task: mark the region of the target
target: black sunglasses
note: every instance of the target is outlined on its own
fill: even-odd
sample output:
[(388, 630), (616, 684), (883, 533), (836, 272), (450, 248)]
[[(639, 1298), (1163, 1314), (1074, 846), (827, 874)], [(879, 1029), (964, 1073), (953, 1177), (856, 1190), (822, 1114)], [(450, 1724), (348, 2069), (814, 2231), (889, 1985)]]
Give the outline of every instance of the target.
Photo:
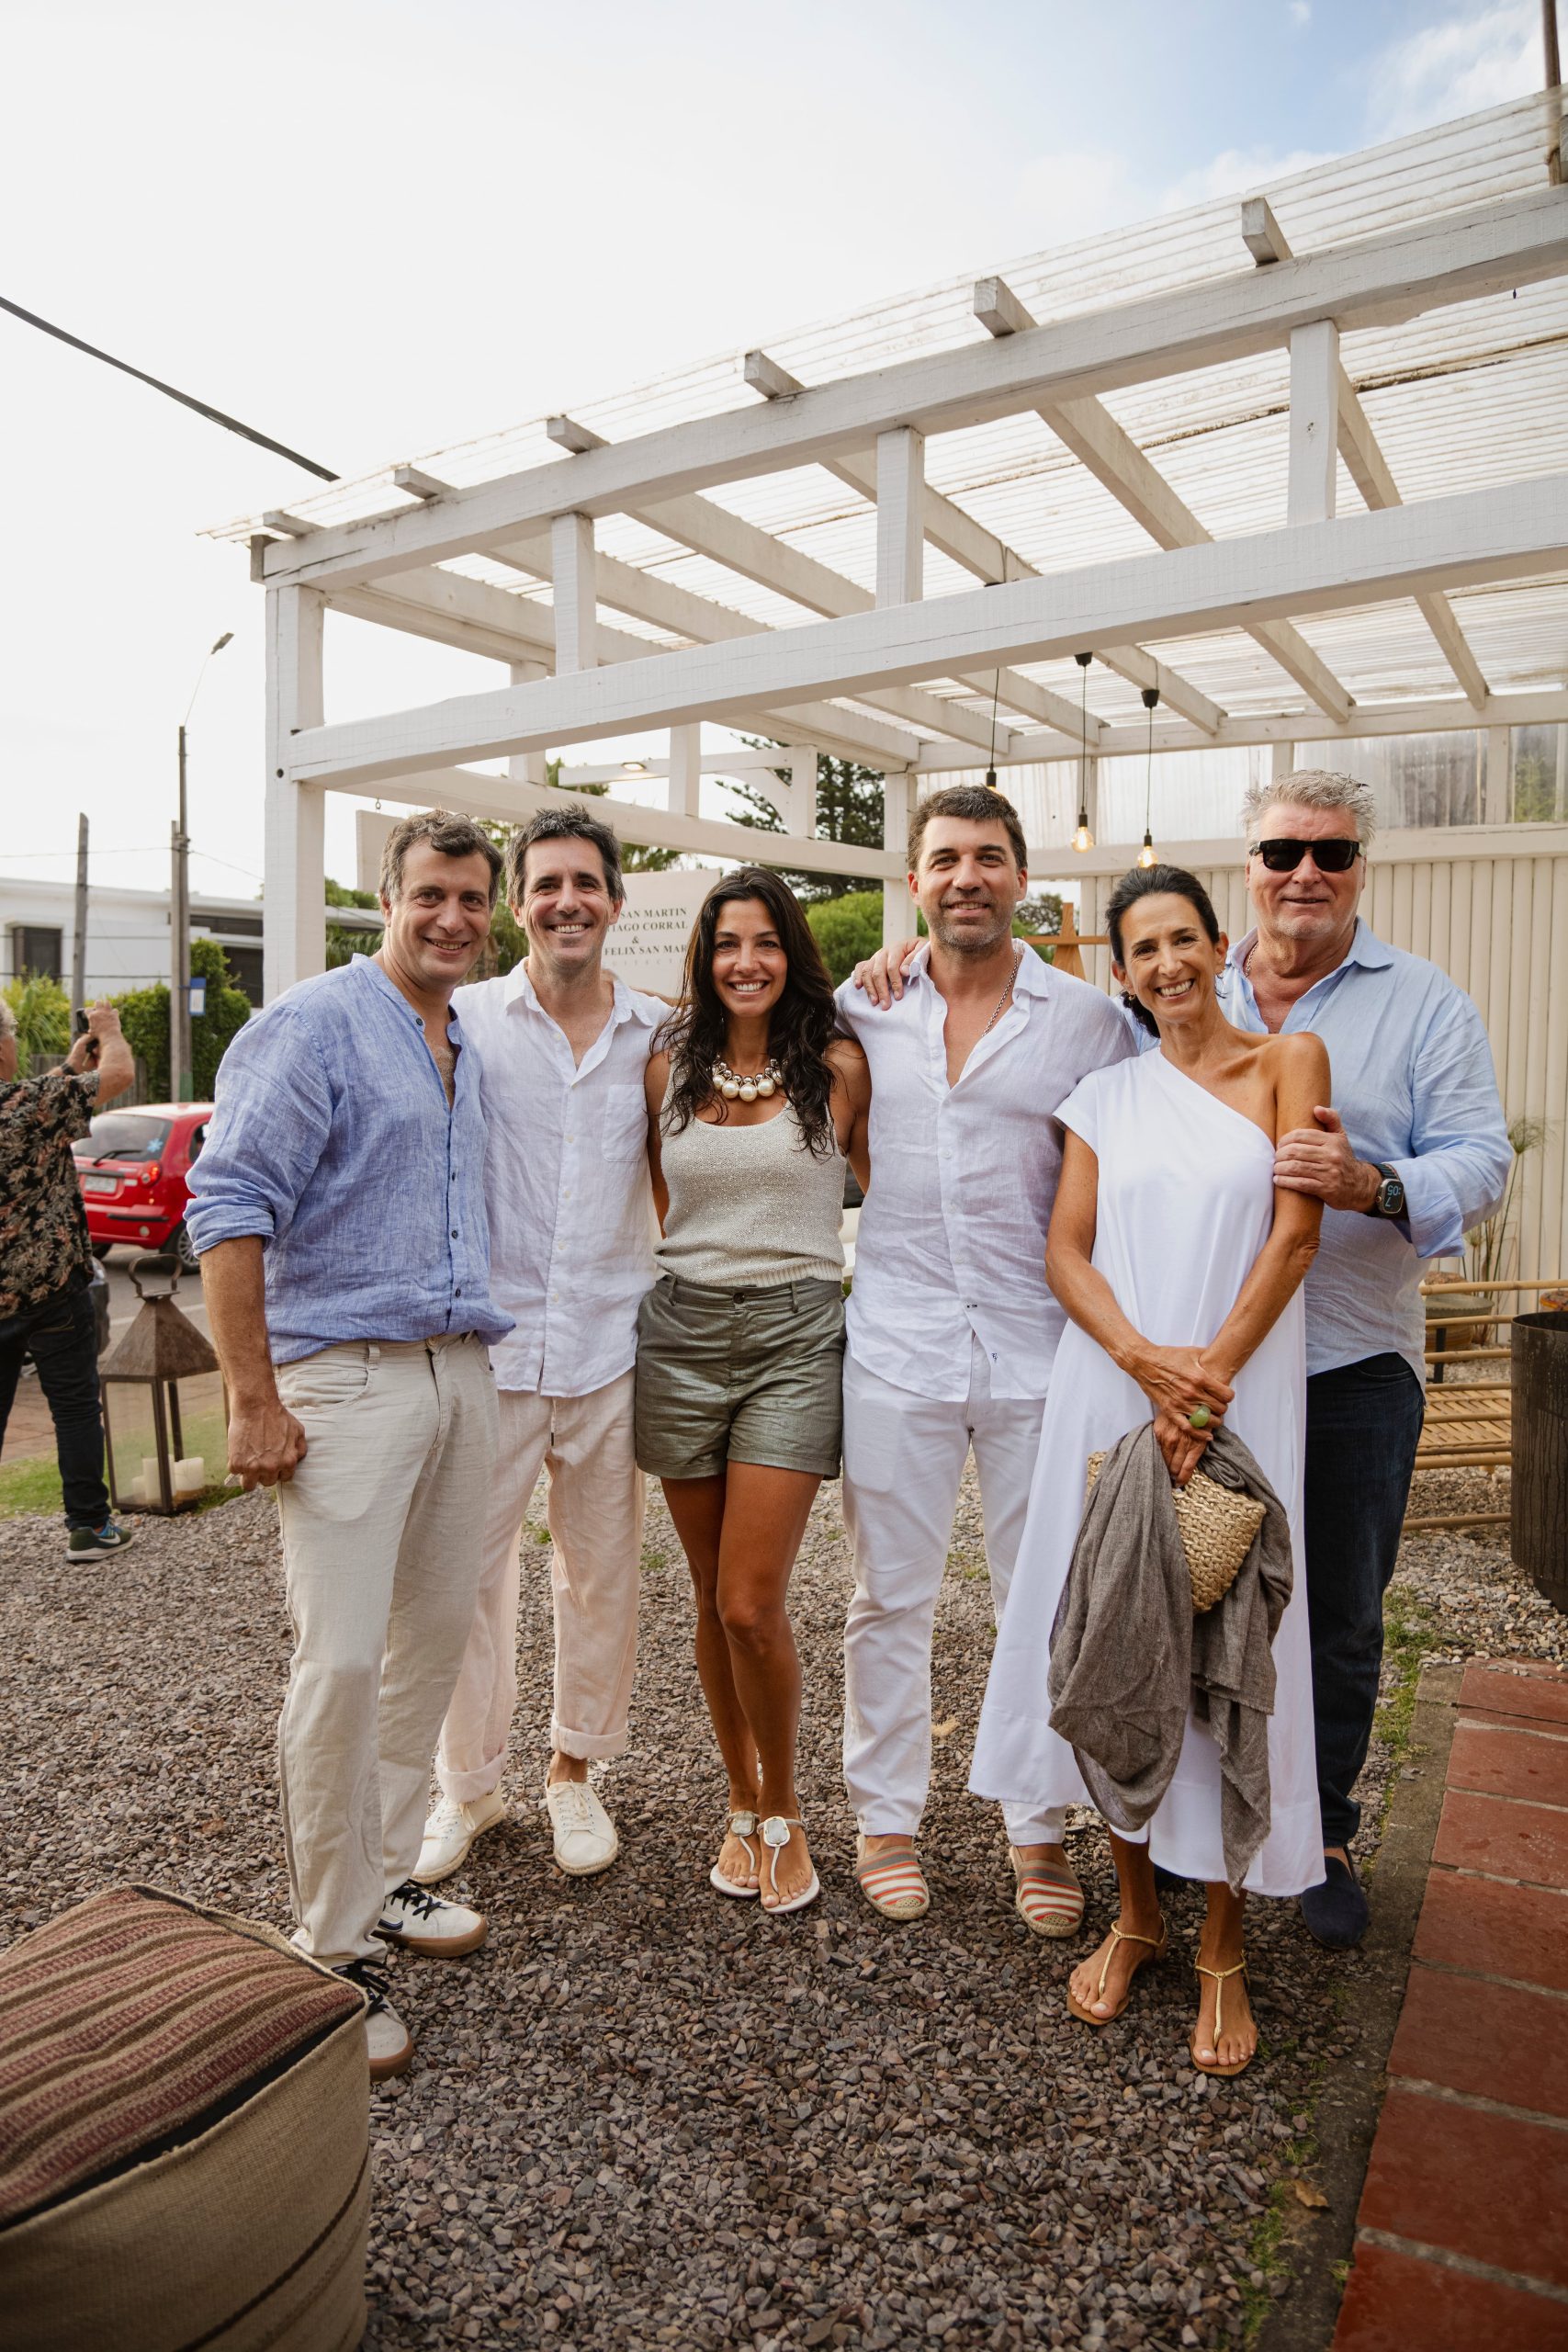
[(1320, 872), (1326, 874), (1342, 874), (1348, 871), (1363, 848), (1359, 841), (1337, 836), (1313, 841), (1281, 837), (1251, 842), (1248, 854), (1260, 856), (1266, 868), (1272, 872), (1292, 872), (1309, 852)]

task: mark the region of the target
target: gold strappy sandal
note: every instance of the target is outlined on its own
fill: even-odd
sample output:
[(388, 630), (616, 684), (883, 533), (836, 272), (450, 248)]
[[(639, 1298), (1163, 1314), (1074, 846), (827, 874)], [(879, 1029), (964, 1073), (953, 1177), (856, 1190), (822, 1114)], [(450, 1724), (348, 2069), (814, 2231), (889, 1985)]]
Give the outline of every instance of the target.
[[(1221, 1970), (1212, 1969), (1194, 1962), (1195, 1970), (1200, 1975), (1212, 1977), (1216, 1982), (1216, 2001), (1213, 2031), (1214, 2046), (1218, 2047), (1223, 2028), (1223, 1984), (1232, 1977), (1240, 1973), (1250, 1982), (1247, 1965), (1245, 1960), (1229, 1968)], [(1246, 2070), (1256, 2054), (1256, 2049), (1245, 2059), (1235, 2064), (1206, 2064), (1197, 2058), (1195, 2045), (1197, 2029), (1195, 2026), (1189, 2045), (1190, 2060), (1197, 2071), (1224, 2078), (1233, 2078)]]
[(1156, 1938), (1138, 1936), (1123, 1930), (1114, 1921), (1110, 1928), (1111, 1944), (1101, 1966), (1096, 1998), (1103, 1999), (1110, 1967), (1118, 1945), (1122, 1942), (1144, 1944), (1149, 1947), (1149, 1957), (1136, 1962), (1125, 1994), (1118, 2007), (1101, 2017), (1076, 2000), (1069, 1986), (1066, 1996), (1067, 2005), (1072, 2015), (1091, 2027), (1099, 2028), (1109, 2024), (1125, 2009), (1131, 1997), (1132, 1983), (1142, 1968), (1164, 1957), (1168, 1948), (1168, 1928), (1162, 1914), (1159, 1937)]

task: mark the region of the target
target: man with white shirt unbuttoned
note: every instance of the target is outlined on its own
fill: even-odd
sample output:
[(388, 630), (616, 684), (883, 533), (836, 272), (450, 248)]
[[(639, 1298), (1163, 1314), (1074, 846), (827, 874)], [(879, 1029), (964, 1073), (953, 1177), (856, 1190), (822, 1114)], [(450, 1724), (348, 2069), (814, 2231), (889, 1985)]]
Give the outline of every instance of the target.
[[(1000, 1618), (1023, 1526), (1053, 1358), (1066, 1319), (1045, 1284), (1043, 1250), (1063, 1149), (1055, 1109), (1086, 1074), (1135, 1051), (1129, 1027), (1103, 993), (1055, 970), (1012, 938), (1012, 916), (1027, 887), (1024, 836), (1012, 805), (987, 786), (957, 786), (929, 796), (913, 812), (908, 850), (909, 886), (930, 930), (894, 1002), (882, 1009), (851, 982), (839, 992), (840, 1012), (871, 1061), (871, 1186), (860, 1219), (847, 1328), (844, 1402), (844, 1506), (857, 1576), (846, 1632), (845, 1776), (861, 1838), (857, 1876), (873, 1906), (894, 1919), (921, 1917), (930, 1900), (915, 1846), (930, 1781), (932, 1625), (962, 1476), (971, 1448), (977, 1464), (994, 1608)], [(1020, 1911), (1036, 1933), (1070, 1934), (1081, 1917), (1082, 1894), (1061, 1846), (1063, 1816), (1005, 1808)]]
[(511, 838), (504, 866), (507, 900), (528, 937), (528, 958), (507, 975), (459, 989), (457, 1011), (481, 1059), (493, 1297), (515, 1328), (491, 1353), (500, 1403), (500, 1451), (485, 1533), (485, 1563), (472, 1632), (435, 1758), (441, 1798), (428, 1820), (415, 1878), (433, 1884), (458, 1870), (477, 1838), (506, 1818), (501, 1788), (514, 1701), (522, 1522), (542, 1467), (547, 1471), (556, 1646), (550, 1758), (545, 1793), (557, 1863), (570, 1876), (606, 1870), (619, 1850), (616, 1831), (588, 1776), (591, 1762), (624, 1752), (635, 1663), (644, 1495), (632, 1445), (637, 1308), (654, 1274), (644, 1073), (653, 1032), (669, 1009), (603, 971), (604, 944), (624, 903), (618, 844), (613, 830), (573, 803), (543, 812)]

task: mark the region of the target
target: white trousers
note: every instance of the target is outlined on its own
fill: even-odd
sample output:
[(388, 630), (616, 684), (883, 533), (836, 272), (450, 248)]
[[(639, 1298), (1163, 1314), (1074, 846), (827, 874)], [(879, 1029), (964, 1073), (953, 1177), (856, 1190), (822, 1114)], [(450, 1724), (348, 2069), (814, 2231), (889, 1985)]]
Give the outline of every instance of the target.
[(522, 1523), (542, 1468), (549, 1470), (546, 1519), (552, 1540), (551, 1575), (555, 1625), (555, 1678), (550, 1738), (553, 1750), (588, 1759), (624, 1752), (636, 1656), (645, 1489), (632, 1447), (635, 1374), (630, 1371), (599, 1390), (573, 1398), (554, 1398), (534, 1392), (502, 1391), (499, 1394), (500, 1448), (483, 1537), (484, 1561), (467, 1648), (441, 1734), (435, 1770), (445, 1794), (469, 1803), (495, 1790), (502, 1775), (516, 1694), (515, 1667)]
[(408, 1877), (418, 1859), (428, 1792), (430, 1752), (462, 1659), (482, 1561), (481, 1538), (497, 1437), (495, 1391), (483, 1342), (467, 1335), (425, 1343), (344, 1342), (277, 1370), (278, 1394), (304, 1428), (309, 1450), (292, 1479), (277, 1488), (288, 1601), (297, 1638), (277, 1737), (285, 1836), (299, 1947), (327, 1965), (384, 1952), (374, 1933), (386, 1894)]
[[(973, 1340), (969, 1396), (961, 1401), (930, 1399), (897, 1386), (845, 1356), (843, 1509), (855, 1559), (855, 1586), (846, 1628), (845, 1781), (862, 1834), (917, 1834), (928, 1792), (931, 1766), (931, 1661), (934, 1617), (963, 1473), (972, 1448), (978, 1474), (994, 1616), (1000, 1622), (1024, 1524), (1045, 1401), (992, 1398), (985, 1349)], [(1060, 1842), (1064, 1811), (1003, 1808), (1010, 1841), (1017, 1846)]]

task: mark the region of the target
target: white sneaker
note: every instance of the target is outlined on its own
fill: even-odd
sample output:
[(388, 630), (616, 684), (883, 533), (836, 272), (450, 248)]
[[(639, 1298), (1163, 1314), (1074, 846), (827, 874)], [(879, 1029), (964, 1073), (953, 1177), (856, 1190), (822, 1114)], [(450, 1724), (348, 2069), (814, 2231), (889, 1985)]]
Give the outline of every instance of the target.
[(374, 1962), (361, 1960), (345, 1964), (334, 1972), (360, 1987), (367, 1995), (369, 2004), (364, 2019), (370, 2080), (375, 2083), (404, 2073), (412, 2062), (414, 2046), (412, 2035), (388, 1998), (386, 1977)]
[(409, 1880), (404, 1882), (385, 1898), (382, 1913), (375, 1932), (384, 1939), (426, 1956), (455, 1958), (467, 1955), (485, 1941), (489, 1925), (483, 1915), (467, 1906), (446, 1901)]
[(554, 1857), (558, 1868), (568, 1875), (592, 1875), (606, 1870), (615, 1860), (618, 1852), (618, 1834), (592, 1786), (586, 1781), (565, 1781), (546, 1786), (545, 1801), (552, 1824)]
[(468, 1803), (443, 1795), (425, 1821), (420, 1856), (411, 1877), (421, 1885), (440, 1883), (458, 1871), (479, 1836), (507, 1818), (503, 1801), (498, 1789)]

